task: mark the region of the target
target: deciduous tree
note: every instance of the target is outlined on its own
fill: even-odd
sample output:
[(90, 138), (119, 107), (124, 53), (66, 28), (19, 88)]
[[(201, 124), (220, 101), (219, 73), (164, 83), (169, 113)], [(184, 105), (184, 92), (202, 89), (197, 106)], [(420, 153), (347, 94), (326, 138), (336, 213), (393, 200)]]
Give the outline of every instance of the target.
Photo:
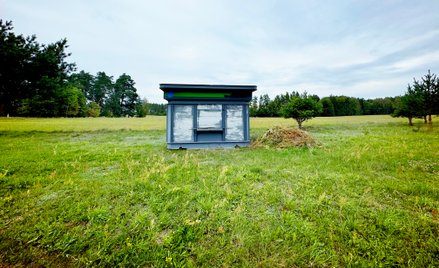
[(149, 114), (149, 104), (146, 98), (139, 100), (137, 104), (136, 105), (136, 115), (139, 117), (144, 117)]
[(61, 93), (59, 97), (60, 111), (60, 115), (68, 117), (82, 116), (86, 116), (86, 99), (83, 93), (79, 88), (72, 86), (67, 86)]
[(94, 99), (94, 76), (89, 73), (84, 71), (85, 70), (82, 70), (78, 73), (74, 73), (69, 76), (68, 81), (69, 85), (79, 88), (83, 93), (89, 102), (92, 102)]
[(334, 106), (330, 98), (329, 97), (325, 97), (321, 99), (320, 102), (322, 106), (322, 116), (335, 116), (335, 113)]
[(322, 105), (316, 99), (311, 96), (308, 96), (306, 92), (300, 96), (296, 96), (291, 98), (289, 102), (285, 105), (283, 107), (281, 111), (282, 115), (286, 118), (293, 118), (298, 123), (298, 127), (302, 129), (303, 122), (319, 115), (322, 111)]
[(99, 117), (101, 112), (101, 107), (95, 102), (91, 102), (87, 104), (86, 115), (89, 117)]

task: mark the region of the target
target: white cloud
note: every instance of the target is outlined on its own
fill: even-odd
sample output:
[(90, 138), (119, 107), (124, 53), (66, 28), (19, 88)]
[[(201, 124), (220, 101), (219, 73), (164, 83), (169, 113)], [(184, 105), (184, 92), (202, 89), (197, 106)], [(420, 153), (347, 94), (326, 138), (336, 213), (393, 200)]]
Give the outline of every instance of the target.
[(408, 57), (402, 60), (398, 61), (394, 63), (387, 67), (391, 70), (404, 71), (406, 71), (415, 68), (437, 64), (439, 61), (439, 51), (435, 52), (431, 52), (423, 55), (417, 56)]
[(70, 46), (71, 60), (77, 63), (78, 67), (92, 73), (103, 71), (114, 76), (126, 73), (132, 76), (141, 95), (153, 101), (163, 101), (158, 85), (162, 82), (189, 83), (237, 83), (258, 85), (258, 95), (266, 93), (273, 97), (288, 90), (305, 90), (322, 96), (341, 94), (365, 97), (400, 95), (414, 76), (420, 75), (428, 69), (439, 73), (439, 54), (435, 45), (439, 42), (439, 2), (374, 1), (370, 2), (347, 1), (335, 3), (316, 1), (203, 1), (199, 0), (179, 1), (166, 0), (160, 1), (72, 1), (62, 2), (53, 0), (29, 1), (12, 1), (0, 0), (4, 19), (13, 20), (16, 31), (25, 35), (36, 34), (41, 43), (53, 42), (66, 37)]

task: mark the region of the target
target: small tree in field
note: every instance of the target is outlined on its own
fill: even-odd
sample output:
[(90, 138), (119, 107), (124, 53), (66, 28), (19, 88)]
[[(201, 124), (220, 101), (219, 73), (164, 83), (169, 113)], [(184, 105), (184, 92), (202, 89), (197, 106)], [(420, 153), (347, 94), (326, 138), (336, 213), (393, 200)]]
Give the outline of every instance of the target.
[(292, 118), (297, 121), (299, 129), (302, 129), (303, 122), (314, 117), (318, 116), (322, 111), (322, 104), (318, 102), (315, 98), (308, 96), (306, 92), (299, 96), (293, 96), (287, 104), (282, 107), (281, 112), (284, 118)]
[(427, 74), (421, 78), (421, 81), (414, 79), (413, 85), (408, 85), (405, 95), (401, 97), (399, 101), (396, 102), (395, 112), (391, 116), (398, 117), (407, 117), (409, 121), (409, 125), (413, 126), (412, 119), (415, 118), (419, 118), (423, 117), (425, 123), (432, 124), (432, 114), (439, 114), (439, 79), (435, 74), (431, 74), (429, 70)]
[[(423, 101), (423, 105), (424, 119), (426, 123), (432, 124), (432, 114), (439, 114), (439, 78), (435, 74), (431, 74), (429, 69), (428, 73), (422, 77), (420, 81), (419, 81), (414, 78), (413, 86), (413, 90), (418, 93), (422, 95)], [(428, 116), (428, 121), (426, 120)]]
[(414, 91), (409, 84), (407, 93), (396, 101), (395, 109), (392, 115), (394, 117), (407, 117), (409, 125), (413, 127), (413, 118), (419, 118), (425, 116), (425, 112), (423, 108), (423, 99), (422, 95)]

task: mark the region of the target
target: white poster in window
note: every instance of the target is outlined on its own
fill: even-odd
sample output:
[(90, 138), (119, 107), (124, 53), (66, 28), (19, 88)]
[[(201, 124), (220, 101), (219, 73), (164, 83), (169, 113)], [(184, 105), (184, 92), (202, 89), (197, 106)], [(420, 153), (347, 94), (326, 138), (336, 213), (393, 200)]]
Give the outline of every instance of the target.
[(197, 106), (198, 118), (198, 128), (201, 129), (222, 129), (222, 105), (199, 105)]
[(173, 136), (174, 142), (189, 142), (193, 141), (193, 105), (174, 105), (173, 128)]
[(227, 105), (226, 108), (226, 132), (225, 139), (228, 141), (243, 141), (244, 139), (244, 129), (243, 110), (243, 106), (241, 105)]

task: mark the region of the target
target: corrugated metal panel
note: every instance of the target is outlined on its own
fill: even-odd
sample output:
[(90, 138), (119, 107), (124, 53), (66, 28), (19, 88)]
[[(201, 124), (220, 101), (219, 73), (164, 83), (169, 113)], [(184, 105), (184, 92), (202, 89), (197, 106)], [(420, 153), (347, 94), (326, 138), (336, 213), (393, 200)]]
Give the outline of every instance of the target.
[(173, 128), (173, 138), (174, 142), (189, 142), (194, 141), (193, 136), (193, 105), (174, 105)]
[(244, 129), (243, 110), (243, 106), (241, 105), (226, 105), (226, 133), (225, 137), (226, 141), (243, 141), (244, 139)]
[(222, 105), (199, 105), (197, 106), (198, 118), (198, 126), (196, 126), (200, 129), (222, 129)]

